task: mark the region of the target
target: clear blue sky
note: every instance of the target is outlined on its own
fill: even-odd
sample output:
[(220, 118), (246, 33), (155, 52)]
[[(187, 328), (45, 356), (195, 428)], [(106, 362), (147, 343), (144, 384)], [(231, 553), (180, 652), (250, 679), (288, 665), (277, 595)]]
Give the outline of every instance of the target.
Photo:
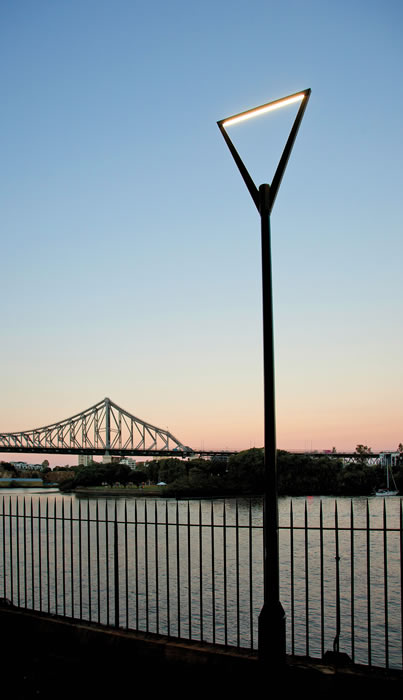
[[(308, 87), (313, 91), (272, 215), (278, 442), (282, 448), (353, 449), (359, 441), (377, 448), (395, 448), (403, 438), (402, 403), (402, 305), (403, 5), (397, 0), (304, 0), (193, 3), (181, 1), (145, 3), (134, 0), (40, 0), (36, 2), (3, 0), (0, 7), (1, 133), (0, 181), (2, 254), (2, 340), (0, 348), (0, 432), (39, 427), (77, 412), (107, 396), (141, 418), (169, 429), (187, 445), (239, 449), (262, 444), (261, 274), (258, 215), (217, 127), (216, 120)], [(257, 184), (270, 180), (295, 110), (291, 107), (232, 130), (232, 134)]]

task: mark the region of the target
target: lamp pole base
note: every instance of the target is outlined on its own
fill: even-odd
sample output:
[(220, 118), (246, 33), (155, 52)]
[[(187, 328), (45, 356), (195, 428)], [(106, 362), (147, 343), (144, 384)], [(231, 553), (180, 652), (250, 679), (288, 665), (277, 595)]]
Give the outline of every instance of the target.
[(273, 605), (264, 604), (259, 616), (258, 623), (258, 655), (259, 661), (273, 666), (274, 669), (285, 664), (286, 660), (286, 618), (285, 613), (280, 601)]

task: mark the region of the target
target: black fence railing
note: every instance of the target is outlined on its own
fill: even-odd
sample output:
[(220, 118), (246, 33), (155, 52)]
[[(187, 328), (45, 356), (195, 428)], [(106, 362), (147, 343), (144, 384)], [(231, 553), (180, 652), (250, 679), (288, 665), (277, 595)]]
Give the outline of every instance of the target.
[(290, 499), (282, 514), (280, 533), (282, 548), (282, 595), (288, 615), (289, 653), (322, 658), (326, 650), (347, 653), (354, 662), (367, 665), (402, 669), (403, 591), (403, 574), (402, 503), (400, 499), (373, 499)]
[[(263, 602), (262, 505), (260, 500), (169, 501), (142, 499), (86, 499), (57, 495), (21, 497), (12, 495), (0, 498), (0, 595), (17, 606), (111, 626), (249, 649), (257, 649), (257, 620)], [(290, 654), (322, 658), (326, 650), (346, 652), (355, 663), (402, 669), (403, 591), (403, 515), (401, 499), (298, 499), (280, 499), (281, 599), (287, 615), (287, 650)]]

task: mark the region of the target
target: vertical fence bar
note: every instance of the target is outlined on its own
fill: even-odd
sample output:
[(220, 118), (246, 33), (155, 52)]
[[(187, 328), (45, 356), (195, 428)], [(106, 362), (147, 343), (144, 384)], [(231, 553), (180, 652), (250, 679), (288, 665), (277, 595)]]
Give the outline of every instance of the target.
[(236, 596), (236, 632), (237, 646), (239, 647), (241, 643), (240, 618), (240, 597), (239, 574), (239, 506), (238, 499), (236, 499), (235, 504), (235, 574)]
[(32, 599), (32, 609), (35, 610), (35, 564), (34, 541), (34, 528), (33, 524), (34, 520), (33, 505), (33, 499), (31, 495), (30, 516), (30, 535), (31, 557), (31, 577)]
[(96, 506), (96, 555), (96, 559), (97, 567), (96, 565), (97, 585), (97, 620), (100, 624), (101, 616), (100, 618), (101, 612), (100, 585), (100, 547), (99, 514), (99, 504), (97, 499)]
[(9, 519), (8, 517), (9, 525), (9, 567), (10, 589), (10, 599), (12, 603), (14, 599), (14, 587), (13, 564), (13, 548), (12, 525), (12, 503), (11, 496), (9, 496)]
[(236, 549), (235, 553), (236, 557), (235, 569), (236, 579), (236, 630), (237, 646), (240, 647), (240, 591), (239, 568), (239, 506), (238, 499), (236, 499), (236, 518), (235, 535)]
[(383, 550), (384, 558), (383, 556), (384, 570), (384, 624), (385, 630), (384, 634), (385, 640), (385, 662), (386, 668), (389, 668), (389, 645), (388, 632), (389, 628), (388, 611), (388, 577), (387, 566), (388, 562), (387, 549), (387, 525), (386, 504), (386, 500), (383, 498)]
[(228, 610), (227, 587), (227, 533), (226, 510), (226, 501), (224, 498), (223, 507), (223, 550), (224, 572), (223, 582), (224, 596), (224, 641), (226, 647), (228, 644)]
[(294, 558), (294, 518), (293, 503), (291, 499), (290, 504), (290, 573), (290, 584), (291, 588), (290, 595), (291, 623), (291, 653), (295, 655), (295, 587), (294, 589), (295, 581)]
[(366, 529), (367, 561), (367, 629), (368, 631), (367, 636), (368, 658), (368, 665), (371, 666), (372, 665), (371, 632), (371, 588), (370, 565), (370, 523), (369, 504), (367, 499), (366, 506)]
[(351, 657), (354, 664), (355, 661), (355, 569), (354, 564), (355, 546), (354, 527), (355, 529), (354, 520), (354, 515), (353, 502), (351, 498), (350, 505), (350, 579), (351, 583), (350, 587), (351, 611)]
[(6, 544), (5, 521), (6, 523), (5, 514), (5, 499), (3, 494), (2, 499), (2, 542), (3, 546), (2, 550), (2, 560), (3, 582), (3, 598), (6, 598), (6, 581), (7, 573), (6, 568), (7, 570), (6, 563)]
[(88, 601), (89, 621), (92, 621), (92, 589), (91, 566), (91, 557), (92, 553), (91, 548), (91, 526), (90, 511), (89, 500), (87, 500), (87, 570), (88, 592)]
[(166, 562), (166, 600), (167, 628), (168, 636), (170, 636), (171, 629), (170, 628), (170, 572), (169, 553), (170, 549), (169, 544), (169, 519), (168, 500), (165, 503), (165, 540)]
[[(54, 581), (55, 603), (55, 614), (58, 615), (58, 585), (57, 564), (57, 554), (58, 550), (57, 543), (57, 516), (56, 503), (56, 499), (54, 499), (53, 517), (54, 525)], [(25, 508), (25, 502), (24, 505)]]
[(110, 624), (110, 576), (109, 553), (109, 517), (108, 500), (105, 503), (105, 522), (104, 520), (105, 528), (105, 556), (106, 578), (106, 598), (107, 624)]
[(3, 594), (2, 596), (5, 600), (6, 596), (6, 582), (7, 578), (6, 555), (6, 544), (5, 523), (6, 522), (5, 515), (5, 498), (3, 494), (1, 498), (2, 509), (1, 513), (2, 519), (1, 517), (2, 525), (2, 550), (1, 569), (3, 576)]
[(333, 645), (333, 650), (335, 653), (339, 653), (339, 643), (341, 627), (340, 610), (340, 561), (339, 542), (338, 519), (338, 512), (337, 501), (335, 501), (335, 550), (336, 572), (336, 578), (335, 582), (336, 588), (336, 633)]
[(65, 545), (65, 502), (63, 498), (62, 505), (62, 574), (63, 574), (62, 578), (63, 604), (63, 615), (66, 616), (66, 578)]
[(306, 655), (309, 656), (310, 639), (309, 628), (309, 558), (308, 535), (308, 518), (307, 503), (305, 500), (304, 513), (304, 532), (305, 554), (305, 622), (306, 644)]
[(20, 549), (19, 526), (19, 498), (17, 495), (16, 502), (16, 559), (17, 573), (17, 604), (20, 608)]
[(115, 628), (118, 629), (120, 620), (120, 597), (119, 574), (119, 545), (118, 522), (117, 506), (117, 502), (115, 499), (114, 518), (113, 526), (114, 536), (114, 607), (115, 611), (114, 624)]
[(148, 559), (148, 519), (147, 502), (145, 502), (144, 507), (144, 522), (145, 544), (144, 548), (145, 554), (145, 564), (144, 562), (145, 570), (145, 577), (146, 599), (146, 631), (149, 632), (149, 587), (148, 582), (149, 582)]
[(253, 550), (253, 539), (252, 535), (253, 531), (252, 524), (252, 504), (250, 499), (249, 501), (249, 628), (250, 644), (250, 648), (253, 649), (254, 643), (253, 615)]
[(135, 564), (135, 588), (136, 592), (135, 603), (136, 625), (136, 629), (139, 630), (139, 577), (138, 573), (139, 569), (138, 564), (138, 520), (137, 499), (134, 505), (134, 542)]
[(176, 564), (177, 562), (176, 571), (177, 597), (177, 611), (178, 629), (177, 633), (178, 637), (181, 637), (181, 612), (180, 577), (180, 533), (179, 526), (180, 528), (179, 517), (179, 504), (177, 500), (176, 505)]
[(129, 577), (128, 570), (129, 566), (128, 561), (128, 522), (127, 505), (127, 501), (125, 498), (124, 509), (124, 541), (125, 563), (125, 599), (126, 623), (125, 625), (127, 630), (129, 627)]
[[(157, 635), (159, 632), (159, 626), (160, 628), (159, 619), (159, 568), (158, 545), (158, 520), (157, 505), (157, 501), (154, 501), (154, 555), (155, 577), (155, 597), (156, 619), (156, 629)], [(179, 607), (178, 609), (178, 618), (179, 616)]]
[(42, 498), (38, 497), (38, 529), (37, 527), (38, 532), (37, 536), (38, 540), (38, 577), (39, 599), (39, 610), (42, 611), (42, 558), (41, 535), (41, 499)]
[(74, 526), (73, 511), (73, 502), (70, 498), (70, 564), (71, 598), (71, 614), (74, 619), (74, 606), (75, 602), (74, 587), (74, 535), (73, 530)]
[(400, 511), (399, 513), (400, 517), (399, 521), (400, 529), (399, 527), (400, 543), (400, 628), (401, 650), (401, 665), (403, 669), (403, 502), (401, 498), (400, 503)]
[(79, 582), (79, 619), (82, 620), (83, 618), (83, 592), (82, 561), (83, 557), (82, 552), (82, 522), (81, 499), (78, 505), (78, 548)]
[(24, 607), (27, 608), (27, 599), (28, 593), (27, 589), (28, 585), (27, 568), (27, 536), (26, 513), (26, 498), (24, 494), (22, 504), (22, 512), (23, 526), (22, 530), (23, 542), (22, 550), (23, 566), (23, 583), (22, 581), (23, 589), (24, 603)]
[(50, 584), (50, 543), (49, 538), (50, 540), (49, 525), (49, 497), (46, 500), (45, 519), (46, 517), (46, 561), (47, 583), (47, 612), (50, 613), (51, 607)]
[(319, 534), (320, 538), (320, 627), (321, 649), (321, 655), (323, 658), (325, 651), (325, 618), (324, 595), (324, 543), (323, 539), (324, 535), (323, 522), (323, 503), (321, 499), (320, 502)]
[(187, 500), (187, 550), (188, 572), (188, 629), (189, 639), (192, 639), (192, 587), (191, 576), (192, 572), (191, 567), (192, 560), (191, 555), (191, 533), (190, 510), (190, 504)]
[[(26, 532), (25, 509), (25, 495), (22, 498), (22, 515), (21, 513), (22, 521), (22, 552), (21, 554), (23, 571), (21, 585), (22, 589), (23, 601), (23, 607), (26, 607), (27, 590), (26, 563)], [(20, 604), (22, 605), (22, 600)]]
[(199, 593), (200, 597), (199, 602), (200, 628), (200, 638), (202, 642), (204, 638), (203, 613), (203, 543), (202, 522), (202, 518), (201, 501), (199, 501)]
[(214, 521), (214, 509), (213, 500), (211, 500), (210, 516), (211, 524), (211, 570), (212, 592), (212, 615), (213, 643), (217, 642), (216, 641), (216, 617), (215, 590), (215, 544)]

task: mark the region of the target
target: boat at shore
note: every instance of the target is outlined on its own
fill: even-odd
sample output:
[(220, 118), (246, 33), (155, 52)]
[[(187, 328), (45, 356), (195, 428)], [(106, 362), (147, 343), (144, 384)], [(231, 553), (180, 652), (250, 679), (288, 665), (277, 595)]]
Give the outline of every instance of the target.
[[(386, 488), (376, 490), (375, 495), (379, 497), (395, 496), (399, 495), (399, 491), (397, 488), (393, 474), (389, 464), (386, 464)], [(390, 488), (390, 480), (393, 484), (393, 488)]]

